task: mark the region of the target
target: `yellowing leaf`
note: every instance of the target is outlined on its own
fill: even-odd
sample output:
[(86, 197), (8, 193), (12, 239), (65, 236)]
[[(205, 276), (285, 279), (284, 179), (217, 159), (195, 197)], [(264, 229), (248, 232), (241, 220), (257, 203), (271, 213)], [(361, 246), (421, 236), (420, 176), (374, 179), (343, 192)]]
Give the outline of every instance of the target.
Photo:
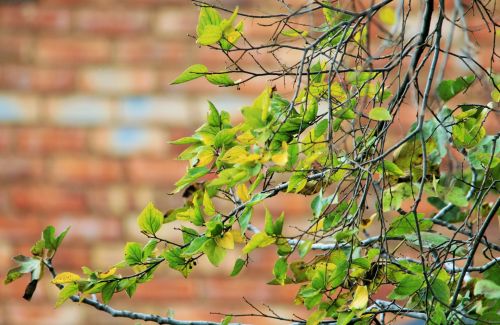
[(342, 87), (338, 82), (335, 82), (331, 84), (331, 87), (330, 92), (332, 97), (336, 99), (340, 102), (345, 102), (347, 99), (347, 95)]
[(363, 309), (363, 311), (366, 307), (368, 302), (368, 290), (366, 286), (360, 286), (358, 285), (355, 291), (354, 295), (353, 300), (350, 305), (350, 308), (359, 310)]
[(281, 166), (285, 166), (287, 164), (288, 160), (288, 144), (284, 141), (283, 140), (282, 147), (282, 151), (278, 152), (280, 153), (275, 154), (271, 157), (272, 161), (277, 165)]
[(139, 216), (137, 222), (141, 231), (154, 235), (161, 227), (163, 223), (163, 213), (154, 206), (152, 202), (149, 202), (147, 206), (143, 210)]
[(317, 233), (319, 231), (323, 230), (324, 218), (322, 218), (307, 232), (312, 233)]
[(106, 278), (115, 274), (117, 269), (118, 268), (114, 267), (110, 269), (106, 272), (99, 272), (98, 275), (99, 278), (102, 279)]
[(390, 25), (392, 25), (396, 23), (396, 16), (395, 12), (393, 8), (388, 6), (385, 6), (379, 10), (380, 20), (384, 23)]
[(232, 230), (228, 231), (232, 233), (233, 237), (235, 243), (240, 243), (238, 244), (244, 243), (245, 239), (245, 238), (239, 230), (233, 229)]
[(306, 324), (307, 325), (318, 325), (325, 317), (327, 313), (326, 311), (322, 309), (319, 309), (315, 311), (308, 317)]
[(365, 219), (361, 219), (360, 225), (360, 229), (365, 229), (369, 227), (373, 222), (375, 219), (377, 215), (377, 213), (375, 213), (370, 216), (370, 217)]
[(217, 42), (221, 39), (222, 35), (222, 31), (220, 27), (216, 25), (207, 25), (204, 30), (203, 32), (199, 37), (196, 42), (201, 45), (211, 45)]
[(237, 136), (237, 140), (242, 144), (246, 144), (248, 145), (253, 144), (257, 141), (251, 132), (252, 131), (247, 131)]
[(216, 214), (215, 206), (209, 196), (207, 191), (205, 191), (203, 199), (203, 203), (204, 211), (208, 216), (212, 216)]
[(215, 241), (218, 246), (227, 249), (234, 249), (234, 240), (233, 233), (231, 232), (227, 232), (222, 236), (224, 237), (216, 238), (215, 237)]
[(382, 107), (376, 107), (372, 109), (371, 109), (369, 113), (369, 118), (373, 120), (380, 121), (388, 121), (392, 120), (392, 116), (391, 115), (387, 109)]
[(70, 272), (63, 272), (59, 274), (51, 281), (51, 282), (55, 284), (62, 284), (71, 283), (79, 280), (82, 278), (78, 275)]
[(266, 233), (262, 232), (254, 235), (243, 249), (243, 253), (247, 254), (253, 250), (259, 247), (265, 247), (270, 245), (275, 242), (275, 238), (268, 236)]
[(196, 158), (197, 160), (196, 164), (194, 164), (194, 165), (199, 167), (208, 165), (214, 158), (214, 150), (210, 147), (206, 146), (199, 152)]
[(248, 153), (246, 149), (244, 147), (240, 146), (235, 146), (226, 151), (226, 153), (222, 156), (224, 157), (218, 158), (223, 162), (233, 164), (243, 164), (249, 162), (258, 160), (259, 156), (258, 154), (252, 154)]
[(180, 74), (175, 80), (171, 82), (172, 86), (174, 84), (178, 84), (186, 82), (192, 80), (196, 79), (205, 75), (208, 71), (207, 67), (201, 64), (196, 64), (189, 67)]
[(239, 198), (244, 202), (248, 201), (250, 198), (248, 190), (245, 184), (243, 182), (242, 184), (238, 184), (236, 187), (236, 193)]

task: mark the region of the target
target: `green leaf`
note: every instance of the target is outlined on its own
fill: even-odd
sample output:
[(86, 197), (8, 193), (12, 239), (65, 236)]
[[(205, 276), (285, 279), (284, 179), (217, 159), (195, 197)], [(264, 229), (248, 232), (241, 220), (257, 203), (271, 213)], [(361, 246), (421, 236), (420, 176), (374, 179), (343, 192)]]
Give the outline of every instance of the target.
[(190, 184), (194, 182), (198, 179), (209, 173), (210, 169), (206, 167), (196, 167), (188, 169), (188, 170), (187, 174), (183, 177), (176, 183), (175, 182), (176, 188), (172, 193), (177, 193), (185, 187)]
[(43, 239), (45, 244), (45, 248), (52, 250), (56, 250), (57, 248), (55, 236), (55, 228), (52, 226), (47, 226), (43, 231)]
[(422, 275), (404, 275), (399, 282), (396, 288), (388, 295), (389, 299), (399, 300), (407, 298), (421, 288), (424, 282), (424, 279)]
[(315, 311), (307, 318), (306, 325), (318, 325), (326, 316), (326, 311), (322, 309), (319, 309)]
[[(208, 72), (208, 70), (206, 66), (202, 64), (194, 64), (189, 67), (180, 74), (175, 80), (171, 82), (172, 85), (176, 84), (180, 84), (189, 81), (205, 76)], [(177, 144), (181, 144), (194, 143), (192, 142), (177, 142), (183, 139), (180, 139), (173, 143)], [(190, 140), (188, 141), (194, 141), (193, 138), (189, 138)]]
[(245, 264), (245, 260), (238, 258), (235, 263), (232, 271), (230, 275), (231, 277), (238, 275), (241, 271), (243, 267)]
[(280, 284), (282, 285), (285, 283), (286, 275), (288, 267), (288, 264), (285, 258), (281, 257), (276, 262), (273, 269), (273, 274)]
[(330, 257), (330, 260), (334, 263), (336, 267), (330, 276), (329, 283), (332, 288), (335, 288), (339, 286), (343, 283), (345, 278), (348, 273), (349, 267), (349, 263), (346, 256), (342, 251), (338, 250), (333, 252)]
[(142, 249), (140, 244), (135, 242), (128, 242), (125, 247), (124, 251), (125, 259), (126, 263), (130, 266), (136, 265), (142, 263)]
[[(443, 220), (451, 223), (455, 223), (464, 221), (467, 215), (467, 214), (461, 211), (459, 207), (453, 205), (449, 211), (447, 212), (438, 219)], [(447, 204), (439, 198), (437, 197), (429, 197), (427, 198), (428, 202), (437, 208), (440, 209), (444, 208)]]
[(221, 323), (221, 325), (229, 325), (231, 321), (233, 316), (231, 315), (227, 315), (227, 317), (226, 315)]
[(205, 75), (205, 78), (211, 83), (215, 85), (222, 86), (230, 86), (235, 85), (235, 82), (231, 79), (227, 73), (213, 73)]
[(203, 251), (205, 243), (210, 240), (210, 239), (204, 236), (200, 236), (202, 237), (198, 237), (191, 241), (190, 245), (183, 251), (182, 255), (186, 256), (190, 256), (196, 254), (197, 254), (202, 251)]
[(146, 245), (144, 247), (142, 253), (142, 258), (145, 259), (149, 258), (159, 242), (158, 240), (154, 239), (150, 239)]
[(6, 285), (20, 278), (24, 273), (25, 272), (21, 272), (21, 267), (16, 267), (9, 270), (4, 280), (4, 284)]
[(204, 252), (207, 256), (210, 262), (215, 266), (219, 266), (226, 254), (226, 250), (217, 245), (217, 244), (214, 239), (209, 239), (204, 246)]
[(445, 80), (440, 83), (437, 88), (437, 92), (439, 97), (445, 102), (449, 100), (455, 96), (459, 93), (468, 88), (475, 80), (475, 76), (471, 76), (463, 77), (459, 77), (454, 80)]
[[(449, 242), (451, 240), (447, 237), (436, 233), (426, 232), (421, 232), (420, 235), (422, 242), (423, 249), (424, 248), (433, 248), (438, 247), (445, 244)], [(416, 234), (408, 234), (406, 235), (405, 236), (406, 240), (413, 244), (413, 245), (418, 246), (419, 243), (418, 238)]]
[(57, 298), (55, 306), (56, 308), (63, 304), (65, 301), (78, 292), (78, 284), (74, 283), (65, 285), (63, 289), (59, 291), (58, 298)]
[(206, 46), (211, 45), (218, 42), (222, 37), (222, 32), (223, 32), (220, 26), (216, 25), (206, 25), (203, 31), (199, 36), (196, 42), (201, 45), (205, 45)]
[(298, 248), (299, 256), (302, 257), (303, 257), (311, 250), (313, 242), (310, 240), (302, 240), (299, 245)]
[(241, 232), (244, 233), (247, 229), (252, 216), (253, 209), (252, 208), (247, 206), (243, 211), (239, 217), (238, 220), (238, 222), (240, 226)]
[(37, 272), (38, 275), (40, 275), (41, 267), (41, 260), (37, 258), (33, 258), (21, 255), (17, 255), (13, 259), (19, 266), (9, 270), (4, 280), (4, 284), (8, 284), (20, 278), (24, 274), (29, 273), (33, 273)]
[(112, 282), (108, 282), (102, 289), (101, 293), (102, 299), (104, 304), (108, 304), (115, 292), (117, 285), (118, 287), (118, 282), (116, 281), (110, 281)]
[(284, 213), (281, 213), (279, 217), (276, 220), (273, 225), (273, 234), (277, 236), (281, 236), (283, 228), (284, 220)]
[[(396, 218), (391, 222), (390, 227), (387, 233), (387, 236), (392, 236), (396, 237), (408, 234), (414, 234), (417, 230), (415, 219), (415, 215), (412, 213), (408, 213), (408, 214), (400, 216)], [(416, 215), (419, 221), (420, 231), (425, 231), (431, 229), (434, 223), (430, 220), (422, 220), (425, 214), (420, 213)]]
[(204, 31), (207, 25), (218, 25), (220, 24), (222, 20), (220, 14), (213, 8), (209, 6), (205, 6), (201, 8), (199, 16), (198, 23), (196, 31), (197, 31), (197, 35), (200, 36)]
[(275, 242), (275, 238), (269, 236), (265, 233), (261, 232), (261, 233), (254, 234), (253, 236), (243, 249), (242, 252), (246, 254), (247, 254), (255, 249), (259, 247), (265, 247), (270, 245), (274, 243)]
[(355, 314), (354, 312), (340, 312), (337, 319), (337, 325), (346, 325), (354, 318)]
[(137, 220), (138, 225), (141, 230), (142, 231), (148, 234), (155, 235), (156, 233), (161, 227), (163, 223), (163, 213), (154, 206), (152, 202), (149, 202), (145, 208), (141, 212)]
[(264, 229), (265, 233), (271, 236), (273, 235), (273, 223), (272, 216), (267, 208), (265, 210), (265, 225)]
[(189, 275), (192, 270), (192, 269), (188, 264), (186, 260), (182, 255), (182, 251), (180, 247), (176, 247), (169, 250), (165, 251), (163, 255), (168, 263), (170, 268), (171, 268), (180, 272), (185, 278)]
[(450, 298), (450, 290), (446, 282), (443, 281), (439, 279), (434, 279), (431, 285), (433, 296), (440, 302), (447, 305)]
[(486, 299), (496, 300), (500, 299), (500, 285), (497, 284), (492, 281), (488, 280), (479, 280), (476, 284), (474, 288), (474, 295), (483, 295)]
[[(397, 176), (404, 176), (405, 174), (396, 164), (390, 161), (386, 160), (384, 160), (383, 163), (384, 170), (389, 174)], [(380, 172), (382, 172), (382, 168), (379, 168)]]
[(371, 109), (369, 113), (369, 118), (373, 120), (380, 121), (390, 121), (392, 120), (392, 116), (391, 115), (387, 109), (382, 107), (376, 107), (372, 109)]

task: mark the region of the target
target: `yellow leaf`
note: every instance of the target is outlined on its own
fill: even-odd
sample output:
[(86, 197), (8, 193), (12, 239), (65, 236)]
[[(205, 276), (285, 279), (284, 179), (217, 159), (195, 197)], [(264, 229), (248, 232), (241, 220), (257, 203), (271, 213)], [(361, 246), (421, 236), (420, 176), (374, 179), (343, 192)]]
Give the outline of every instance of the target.
[(209, 216), (212, 216), (216, 214), (216, 210), (214, 205), (212, 201), (209, 196), (207, 191), (205, 191), (203, 199), (204, 212)]
[(106, 272), (99, 272), (98, 275), (99, 278), (102, 279), (106, 278), (115, 274), (117, 269), (118, 268), (114, 267), (110, 269)]
[(396, 22), (396, 16), (395, 12), (393, 8), (388, 6), (385, 6), (379, 10), (380, 18), (381, 21), (386, 24), (391, 25), (395, 24)]
[(282, 146), (282, 150), (278, 153), (273, 155), (271, 159), (277, 165), (282, 166), (282, 167), (286, 165), (288, 161), (288, 144), (284, 141), (283, 140)]
[(226, 163), (233, 164), (243, 164), (248, 162), (255, 161), (259, 159), (259, 155), (257, 154), (252, 154), (248, 153), (246, 149), (244, 147), (240, 146), (234, 146), (225, 152), (224, 156), (220, 158), (221, 161)]
[(206, 146), (199, 152), (197, 156), (197, 160), (196, 164), (193, 164), (197, 167), (202, 167), (208, 165), (214, 158), (214, 152), (212, 148), (207, 146)]
[(215, 135), (207, 133), (200, 133), (201, 139), (202, 143), (209, 146), (214, 144)]
[(59, 274), (51, 281), (51, 282), (55, 284), (64, 284), (68, 283), (75, 282), (81, 279), (82, 278), (78, 275), (70, 272), (63, 272)]
[(236, 187), (236, 193), (239, 198), (244, 202), (248, 201), (250, 198), (248, 190), (245, 184), (243, 182), (242, 184), (238, 184)]
[(232, 230), (228, 231), (232, 233), (233, 237), (235, 243), (239, 243), (240, 244), (245, 242), (245, 238), (239, 230), (233, 229)]
[(234, 240), (233, 233), (228, 231), (220, 238), (215, 238), (215, 241), (218, 246), (227, 249), (234, 249)]
[(365, 229), (369, 227), (373, 222), (377, 215), (377, 213), (375, 213), (370, 216), (370, 217), (365, 219), (361, 219), (360, 228), (361, 229)]
[(338, 82), (335, 82), (331, 84), (330, 92), (332, 97), (336, 99), (340, 102), (344, 102), (347, 100), (347, 96), (343, 88), (342, 87)]
[(319, 231), (323, 230), (324, 218), (322, 218), (307, 232), (314, 234), (312, 233), (317, 233)]
[(358, 285), (355, 291), (354, 295), (353, 300), (350, 305), (350, 308), (358, 310), (367, 308), (366, 307), (368, 302), (368, 291), (366, 286), (360, 286)]
[(237, 136), (237, 139), (240, 143), (250, 145), (255, 143), (257, 141), (251, 132), (252, 131), (245, 131), (245, 132)]

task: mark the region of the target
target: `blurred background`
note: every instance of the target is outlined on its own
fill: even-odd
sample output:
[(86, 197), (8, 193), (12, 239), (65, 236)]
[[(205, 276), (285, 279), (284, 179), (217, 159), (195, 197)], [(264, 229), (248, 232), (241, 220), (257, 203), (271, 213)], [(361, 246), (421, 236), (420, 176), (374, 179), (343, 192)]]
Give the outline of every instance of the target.
[[(136, 216), (150, 200), (163, 211), (182, 205), (181, 198), (167, 195), (185, 171), (185, 163), (173, 160), (182, 148), (169, 145), (166, 141), (189, 135), (205, 119), (208, 99), (220, 109), (236, 112), (262, 90), (262, 83), (249, 83), (238, 90), (219, 88), (200, 80), (177, 86), (168, 85), (178, 74), (191, 64), (202, 63), (213, 69), (224, 69), (225, 59), (215, 52), (198, 48), (193, 39), (199, 10), (187, 0), (41, 0), (36, 2), (0, 1), (0, 275), (2, 282), (8, 268), (15, 266), (9, 258), (18, 254), (27, 254), (44, 227), (52, 223), (59, 232), (71, 225), (71, 229), (54, 261), (57, 270), (81, 273), (82, 265), (103, 271), (123, 258), (123, 246), (128, 241), (146, 242), (136, 225)], [(110, 304), (114, 307), (167, 315), (171, 310), (176, 318), (221, 320), (221, 316), (209, 312), (250, 312), (242, 296), (262, 308), (265, 303), (282, 316), (291, 316), (296, 310), (289, 308), (298, 287), (265, 285), (271, 279), (274, 251), (252, 254), (253, 265), (236, 278), (228, 277), (238, 253), (229, 254), (222, 266), (216, 269), (205, 263), (199, 266), (188, 280), (163, 266), (152, 281), (139, 287), (133, 301), (118, 293)], [(68, 303), (57, 309), (53, 308), (57, 291), (45, 278), (40, 284), (31, 303), (21, 298), (28, 279), (24, 278), (7, 286), (0, 285), (0, 324), (130, 324), (138, 322), (114, 318), (86, 306)], [(297, 195), (286, 202), (275, 198), (269, 207), (276, 214), (287, 208), (287, 220), (305, 220), (309, 209), (305, 197)], [(226, 7), (241, 6), (264, 12), (271, 1), (223, 1)], [(245, 36), (268, 39), (264, 28), (249, 20), (245, 26)], [(277, 323), (262, 319), (252, 319), (253, 324)], [(404, 124), (408, 125), (414, 117), (410, 114)]]

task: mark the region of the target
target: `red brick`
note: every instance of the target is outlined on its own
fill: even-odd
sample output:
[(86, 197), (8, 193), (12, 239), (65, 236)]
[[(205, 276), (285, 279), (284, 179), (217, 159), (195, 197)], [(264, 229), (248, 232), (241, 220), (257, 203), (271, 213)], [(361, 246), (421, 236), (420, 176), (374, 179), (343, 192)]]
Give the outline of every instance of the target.
[(94, 158), (92, 157), (85, 156), (81, 157), (59, 157), (55, 158), (50, 167), (50, 174), (53, 179), (62, 183), (83, 184), (100, 184), (110, 182), (115, 182), (121, 180), (123, 172), (120, 162), (115, 160), (107, 160)]
[(62, 213), (57, 218), (51, 218), (45, 222), (52, 225), (57, 229), (61, 231), (66, 228), (70, 227), (70, 232), (67, 236), (71, 236), (71, 242), (81, 244), (82, 239), (86, 242), (97, 242), (115, 240), (116, 241), (120, 239), (122, 234), (122, 229), (120, 219), (108, 217), (107, 215), (104, 219), (104, 214), (100, 217), (89, 215), (66, 216), (66, 215)]
[(93, 213), (101, 215), (106, 214), (120, 216), (124, 217), (132, 208), (132, 193), (124, 186), (112, 186), (110, 187), (100, 188), (87, 191), (87, 197), (89, 208)]
[[(187, 34), (196, 34), (196, 24), (198, 16), (197, 11), (191, 8), (181, 9), (166, 8), (159, 12), (154, 25), (154, 29), (158, 34), (169, 37), (181, 37), (185, 40), (187, 40)], [(194, 47), (194, 39), (192, 43)]]
[(53, 8), (45, 8), (40, 6), (28, 5), (22, 6), (0, 6), (0, 27), (15, 30), (39, 30), (62, 31), (67, 30), (70, 25), (70, 14), (68, 10)]
[(169, 274), (169, 278), (156, 278), (152, 281), (139, 285), (134, 298), (141, 301), (147, 300), (148, 301), (168, 301), (173, 299), (178, 300), (190, 300), (196, 298), (197, 294), (198, 286), (193, 280), (185, 279), (179, 276)]
[(83, 70), (81, 74), (80, 82), (78, 87), (83, 90), (88, 92), (110, 94), (133, 94), (148, 93), (154, 91), (156, 87), (156, 74), (154, 70), (143, 68), (125, 68), (103, 67), (94, 67)]
[(42, 68), (35, 66), (26, 66), (10, 65), (0, 67), (0, 87), (7, 89), (37, 91), (45, 92), (60, 91), (64, 91), (73, 89), (75, 82), (75, 73), (73, 70), (57, 68)]
[[(86, 311), (84, 306), (68, 302), (63, 307), (55, 309), (54, 306), (55, 300), (49, 301), (38, 301), (30, 302), (19, 299), (6, 304), (6, 307), (9, 311), (6, 316), (6, 324), (13, 325), (30, 324), (49, 325), (65, 325), (69, 323), (74, 324), (86, 324), (85, 315)], [(49, 285), (43, 285), (46, 287)]]
[[(11, 243), (19, 243), (36, 241), (39, 238), (44, 226), (42, 223), (42, 219), (37, 215), (22, 213), (9, 215), (0, 215), (0, 237), (7, 240)], [(29, 254), (29, 250), (25, 250), (25, 254)], [(16, 254), (20, 252), (16, 252)]]
[(0, 35), (0, 61), (11, 62), (17, 62), (26, 61), (30, 57), (31, 53), (32, 38), (29, 36), (2, 34), (4, 35)]
[(40, 179), (44, 176), (43, 168), (43, 161), (39, 158), (25, 158), (13, 156), (8, 157), (0, 157), (0, 182), (23, 182)]
[(13, 134), (12, 136), (13, 131), (9, 128), (4, 127), (0, 127), (0, 153), (4, 153), (8, 151), (11, 147), (12, 140), (13, 138)]
[(145, 32), (148, 26), (149, 17), (145, 11), (116, 10), (116, 8), (109, 10), (85, 10), (78, 13), (75, 18), (75, 26), (77, 30), (86, 32), (110, 35), (128, 34), (133, 33)]
[(145, 64), (149, 63), (160, 64), (168, 64), (172, 65), (177, 64), (184, 64), (186, 58), (185, 54), (187, 50), (183, 44), (178, 42), (171, 42), (157, 39), (129, 38), (118, 41), (116, 53), (117, 61), (125, 63), (140, 63)]
[[(124, 0), (122, 1), (128, 5), (145, 6), (159, 6), (157, 7), (165, 6), (165, 1), (163, 0)], [(175, 5), (186, 5), (186, 1), (184, 0), (169, 0), (168, 5), (169, 7)]]
[(22, 128), (15, 131), (15, 147), (18, 152), (27, 153), (43, 154), (61, 152), (79, 152), (85, 150), (86, 146), (86, 135), (84, 130), (75, 128)]
[(110, 44), (104, 40), (93, 38), (56, 37), (43, 37), (38, 40), (36, 51), (36, 60), (41, 63), (58, 64), (72, 64), (95, 63), (101, 63), (107, 61), (111, 57)]
[(84, 195), (81, 190), (73, 189), (71, 188), (53, 187), (45, 185), (32, 185), (30, 186), (17, 186), (11, 189), (10, 193), (11, 202), (13, 207), (24, 212), (48, 213), (85, 212), (86, 210), (86, 204)]
[(183, 176), (186, 170), (187, 162), (175, 161), (168, 159), (161, 160), (159, 159), (149, 159), (135, 158), (128, 161), (126, 167), (128, 180), (136, 184), (161, 185), (168, 191), (173, 190), (175, 185), (172, 185)]

